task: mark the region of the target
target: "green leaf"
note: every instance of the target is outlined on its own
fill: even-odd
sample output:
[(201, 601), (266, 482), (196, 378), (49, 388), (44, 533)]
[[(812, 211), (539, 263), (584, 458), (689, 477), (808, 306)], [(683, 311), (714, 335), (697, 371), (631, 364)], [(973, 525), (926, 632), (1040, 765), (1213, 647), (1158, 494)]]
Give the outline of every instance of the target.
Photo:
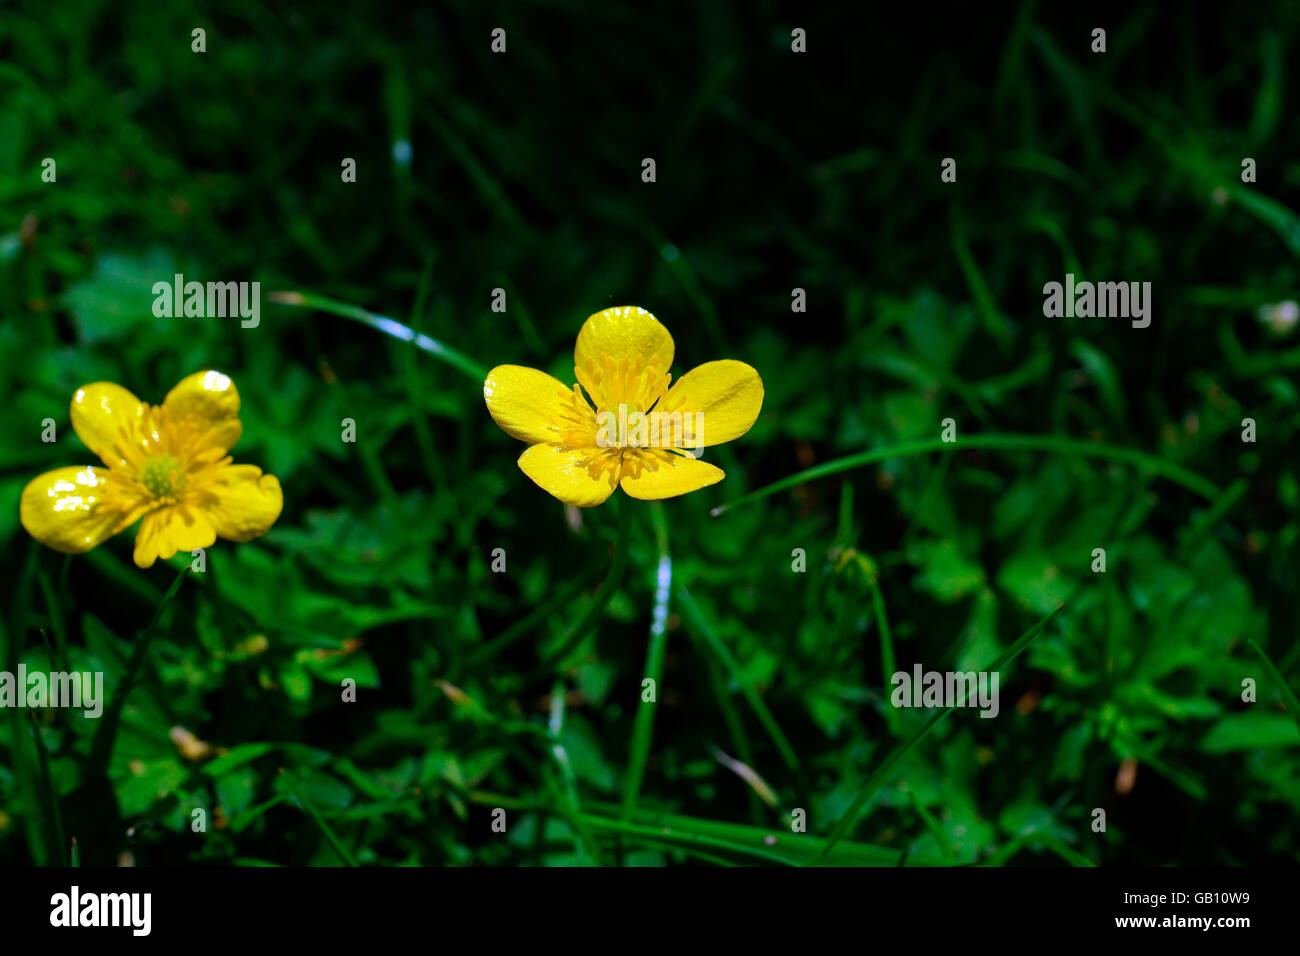
[(1295, 746), (1300, 743), (1300, 729), (1288, 715), (1281, 714), (1248, 712), (1230, 716), (1219, 721), (1201, 741), (1201, 749), (1208, 753), (1221, 753)]
[(913, 548), (908, 557), (913, 561), (921, 565), (923, 570), (916, 580), (916, 586), (929, 592), (945, 603), (954, 603), (982, 586), (984, 582), (984, 573), (980, 565), (961, 554), (956, 543), (951, 540), (921, 542)]

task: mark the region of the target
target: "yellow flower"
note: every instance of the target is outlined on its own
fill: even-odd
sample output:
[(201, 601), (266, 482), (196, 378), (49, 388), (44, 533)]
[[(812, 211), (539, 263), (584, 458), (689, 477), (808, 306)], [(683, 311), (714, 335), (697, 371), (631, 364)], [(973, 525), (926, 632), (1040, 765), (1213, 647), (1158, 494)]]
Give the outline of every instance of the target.
[(133, 558), (142, 569), (179, 552), (212, 546), (217, 537), (243, 542), (264, 534), (279, 517), (284, 499), (277, 479), (250, 465), (234, 465), (227, 453), (241, 435), (238, 392), (229, 377), (216, 371), (199, 371), (185, 378), (169, 392), (162, 406), (148, 406), (120, 385), (100, 381), (78, 389), (71, 402), (71, 421), (78, 436), (105, 465), (71, 466), (48, 471), (28, 484), (21, 497), (20, 511), (23, 527), (40, 543), (64, 553), (84, 553), (141, 519)]
[(580, 508), (602, 504), (619, 484), (634, 499), (662, 499), (684, 494), (721, 481), (724, 471), (699, 459), (698, 449), (736, 439), (748, 431), (760, 413), (764, 392), (759, 374), (747, 364), (733, 360), (713, 361), (695, 368), (669, 387), (675, 345), (667, 329), (651, 313), (636, 307), (609, 308), (586, 319), (575, 345), (575, 384), (570, 388), (544, 372), (509, 364), (493, 368), (483, 385), (488, 412), (505, 432), (531, 445), (517, 461), (524, 473), (552, 496)]

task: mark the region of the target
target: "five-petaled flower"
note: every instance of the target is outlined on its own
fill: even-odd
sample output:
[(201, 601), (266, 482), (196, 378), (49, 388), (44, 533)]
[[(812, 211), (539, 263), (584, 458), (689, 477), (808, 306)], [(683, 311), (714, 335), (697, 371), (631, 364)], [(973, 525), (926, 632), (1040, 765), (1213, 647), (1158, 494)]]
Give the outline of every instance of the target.
[(696, 449), (737, 439), (751, 428), (761, 409), (764, 393), (761, 377), (750, 365), (734, 360), (711, 361), (692, 370), (669, 387), (675, 345), (667, 329), (650, 313), (637, 307), (615, 307), (591, 315), (580, 329), (575, 348), (575, 384), (571, 388), (540, 370), (512, 365), (497, 366), (483, 383), (488, 412), (505, 432), (530, 444), (518, 460), (519, 468), (544, 490), (564, 502), (583, 508), (600, 504), (620, 485), (634, 499), (662, 499), (684, 494), (721, 481), (724, 471), (697, 458)]
[(230, 377), (216, 371), (199, 371), (185, 378), (168, 393), (162, 406), (150, 406), (119, 385), (101, 382), (79, 388), (71, 401), (71, 421), (78, 436), (105, 464), (57, 468), (32, 480), (21, 495), (20, 514), (23, 527), (39, 542), (64, 553), (84, 553), (140, 519), (134, 552), (135, 564), (145, 568), (178, 552), (210, 547), (218, 537), (244, 543), (265, 533), (279, 517), (283, 502), (279, 480), (250, 465), (234, 465), (227, 453), (241, 435), (239, 395)]

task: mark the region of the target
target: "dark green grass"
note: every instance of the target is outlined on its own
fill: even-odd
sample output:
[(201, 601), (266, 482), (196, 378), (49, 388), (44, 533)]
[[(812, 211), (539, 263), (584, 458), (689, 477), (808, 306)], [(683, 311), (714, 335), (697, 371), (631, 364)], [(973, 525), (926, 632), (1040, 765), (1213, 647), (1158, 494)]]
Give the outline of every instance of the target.
[[(0, 863), (264, 865), (1053, 865), (1296, 862), (1300, 838), (1298, 581), (1300, 345), (1259, 322), (1259, 307), (1300, 296), (1300, 131), (1294, 125), (1297, 12), (1287, 3), (1221, 10), (1204, 23), (1145, 4), (1100, 25), (1032, 2), (921, 24), (857, 24), (850, 13), (711, 2), (655, 11), (587, 3), (360, 12), (230, 1), (217, 11), (80, 1), (0, 6), (0, 668), (102, 670), (111, 701), (100, 722), (60, 710), (0, 713)], [(675, 335), (676, 375), (713, 358), (743, 359), (764, 376), (765, 409), (749, 435), (709, 453), (725, 482), (655, 506), (625, 498), (577, 515), (532, 486), (482, 405), (482, 374), (496, 363), (532, 364), (570, 381), (573, 339), (587, 314), (620, 303), (652, 309)], [(209, 366), (233, 375), (244, 399), (237, 458), (278, 475), (286, 493), (283, 519), (260, 541), (212, 548), (205, 573), (132, 564), (129, 534), (71, 560), (33, 545), (18, 524), (18, 494), (38, 472), (91, 459), (67, 420), (77, 386), (110, 379), (157, 403), (182, 375)], [(890, 707), (894, 670), (978, 668), (1003, 663), (1000, 718)], [(1042, 318), (1041, 287), (1064, 277), (1153, 282), (1154, 324)], [(261, 282), (261, 321), (154, 318), (150, 287), (179, 271), (192, 279)], [(790, 53), (790, 27), (808, 29), (809, 54)], [(489, 30), (507, 28), (509, 54), (491, 55)], [(1108, 53), (1088, 51), (1095, 25), (1108, 27)], [(1240, 182), (1242, 157), (1258, 160), (1258, 183)], [(358, 183), (339, 182), (342, 158), (357, 159)], [(958, 183), (939, 182), (946, 156), (958, 159)], [(643, 157), (657, 159), (658, 182), (640, 182)], [(790, 313), (793, 288), (807, 290), (808, 313)], [(58, 183), (40, 181), (43, 158), (57, 159)], [(205, 55), (189, 49), (194, 27), (208, 30)]]

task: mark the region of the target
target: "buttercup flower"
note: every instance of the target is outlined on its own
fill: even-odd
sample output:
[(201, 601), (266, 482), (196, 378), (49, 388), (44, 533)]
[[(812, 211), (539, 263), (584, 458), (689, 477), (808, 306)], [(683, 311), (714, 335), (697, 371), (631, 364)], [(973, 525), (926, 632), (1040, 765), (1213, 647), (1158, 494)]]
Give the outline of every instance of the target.
[(68, 466), (45, 473), (28, 484), (21, 497), (20, 514), (23, 527), (39, 542), (63, 553), (85, 553), (140, 519), (134, 552), (135, 564), (147, 569), (156, 559), (211, 546), (218, 537), (243, 543), (264, 534), (279, 517), (283, 502), (279, 480), (250, 465), (234, 465), (227, 453), (241, 435), (239, 394), (230, 378), (216, 371), (199, 371), (185, 378), (168, 393), (162, 406), (150, 406), (119, 385), (101, 382), (79, 388), (71, 401), (71, 421), (78, 436), (105, 465)]
[(699, 459), (697, 449), (730, 441), (748, 432), (760, 411), (765, 390), (757, 371), (741, 361), (712, 361), (690, 371), (669, 388), (675, 345), (668, 331), (649, 311), (625, 305), (590, 315), (579, 332), (575, 348), (575, 385), (569, 387), (541, 370), (506, 364), (492, 369), (483, 386), (488, 412), (506, 433), (531, 445), (517, 460), (522, 471), (545, 491), (569, 504), (585, 508), (603, 503), (619, 485), (634, 499), (662, 499), (684, 494), (721, 481), (724, 471)]

